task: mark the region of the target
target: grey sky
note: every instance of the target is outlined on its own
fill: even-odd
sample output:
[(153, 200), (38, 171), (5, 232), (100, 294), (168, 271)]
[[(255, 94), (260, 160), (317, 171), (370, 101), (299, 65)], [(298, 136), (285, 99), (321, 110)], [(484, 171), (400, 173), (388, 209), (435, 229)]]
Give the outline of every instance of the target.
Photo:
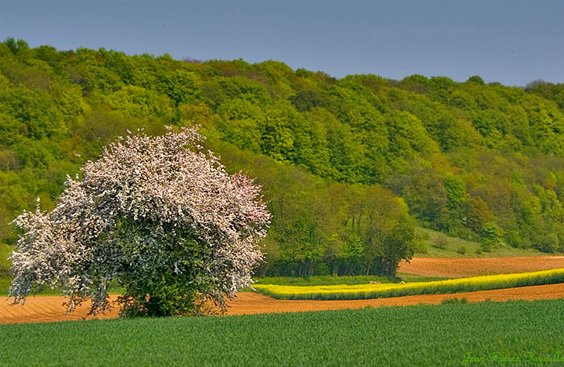
[(339, 78), (348, 74), (372, 73), (395, 79), (418, 73), (428, 76), (444, 75), (463, 82), (471, 75), (479, 75), (489, 82), (497, 81), (511, 85), (524, 85), (535, 79), (564, 83), (564, 1), (552, 0), (515, 1), (511, 0), (399, 0), (395, 1), (315, 0), (150, 1), (122, 0), (118, 1), (58, 0), (0, 0), (0, 38), (23, 38), (33, 46), (48, 44), (61, 49), (74, 49), (79, 47), (116, 49), (130, 54), (145, 53), (158, 54), (169, 53), (175, 58), (216, 59), (243, 59), (250, 62), (269, 60), (283, 61), (292, 67), (324, 71)]

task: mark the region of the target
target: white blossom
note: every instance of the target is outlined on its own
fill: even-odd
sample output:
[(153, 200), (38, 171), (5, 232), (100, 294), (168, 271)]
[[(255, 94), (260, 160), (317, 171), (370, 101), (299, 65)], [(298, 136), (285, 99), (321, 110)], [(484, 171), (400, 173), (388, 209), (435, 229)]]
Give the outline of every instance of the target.
[[(38, 287), (60, 287), (69, 298), (69, 310), (88, 298), (92, 300), (92, 313), (103, 311), (108, 307), (108, 290), (111, 285), (127, 285), (134, 289), (138, 284), (150, 284), (155, 279), (171, 276), (193, 283), (199, 299), (212, 299), (224, 308), (224, 297), (231, 297), (239, 290), (251, 284), (250, 271), (263, 259), (256, 241), (265, 236), (270, 217), (260, 195), (260, 188), (242, 174), (229, 175), (212, 152), (204, 152), (199, 144), (202, 140), (196, 129), (191, 128), (157, 137), (141, 136), (128, 136), (109, 146), (98, 160), (86, 162), (81, 171), (81, 177), (69, 178), (54, 210), (48, 213), (26, 211), (14, 221), (21, 233), (11, 258), (14, 278), (10, 291), (16, 303), (24, 302), (26, 296)], [(131, 294), (126, 293), (122, 300), (127, 307), (132, 301)]]

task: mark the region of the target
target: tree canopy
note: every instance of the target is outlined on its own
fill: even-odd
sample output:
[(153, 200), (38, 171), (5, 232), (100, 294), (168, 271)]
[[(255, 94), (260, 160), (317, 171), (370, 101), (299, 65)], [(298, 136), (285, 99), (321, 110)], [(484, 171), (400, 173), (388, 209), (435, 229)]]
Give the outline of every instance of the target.
[[(294, 70), (279, 62), (269, 61), (253, 64), (242, 61), (176, 61), (169, 56), (127, 55), (117, 51), (83, 49), (60, 51), (48, 46), (29, 48), (24, 41), (9, 40), (0, 44), (0, 240), (13, 245), (17, 237), (10, 223), (22, 209), (33, 210), (35, 198), (40, 197), (44, 209), (53, 209), (65, 183), (66, 173), (76, 173), (85, 161), (97, 158), (104, 146), (128, 132), (143, 128), (147, 135), (161, 135), (166, 124), (177, 128), (199, 124), (201, 133), (208, 138), (204, 145), (214, 148), (230, 172), (241, 170), (253, 176), (264, 188), (265, 200), (273, 215), (270, 238), (264, 241), (268, 260), (258, 270), (270, 274), (299, 274), (341, 272), (358, 273), (366, 271), (368, 232), (359, 230), (352, 236), (349, 218), (354, 202), (376, 189), (406, 213), (395, 217), (394, 222), (409, 233), (417, 225), (484, 243), (484, 250), (496, 246), (531, 247), (550, 252), (564, 250), (563, 196), (564, 168), (564, 119), (561, 84), (537, 81), (522, 89), (485, 82), (477, 75), (461, 83), (442, 77), (410, 76), (396, 82), (376, 75), (353, 75), (338, 80), (322, 72)], [(490, 242), (493, 232), (500, 240)], [(293, 186), (292, 193), (280, 189)], [(358, 253), (357, 261), (347, 254)]]
[(194, 129), (185, 129), (178, 133), (170, 132), (158, 137), (131, 136), (110, 145), (98, 160), (87, 162), (81, 170), (81, 178), (67, 179), (65, 189), (51, 212), (25, 212), (15, 220), (21, 232), (16, 249), (11, 257), (15, 276), (11, 290), (16, 302), (24, 301), (31, 290), (40, 286), (61, 287), (70, 298), (69, 309), (86, 299), (92, 299), (92, 312), (104, 311), (108, 306), (108, 291), (111, 285), (123, 288), (125, 293), (120, 297), (124, 314), (172, 315), (199, 311), (198, 307), (208, 298), (225, 308), (224, 297), (233, 297), (235, 292), (251, 284), (251, 271), (263, 257), (255, 242), (265, 236), (270, 216), (261, 199), (259, 187), (241, 174), (229, 175), (212, 153), (203, 153), (199, 144), (201, 137)]

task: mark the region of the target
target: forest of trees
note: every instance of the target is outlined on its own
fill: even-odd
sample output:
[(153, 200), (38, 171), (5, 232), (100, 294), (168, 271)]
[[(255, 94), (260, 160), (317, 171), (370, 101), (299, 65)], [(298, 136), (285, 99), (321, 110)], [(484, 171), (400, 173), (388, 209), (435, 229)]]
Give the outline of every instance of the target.
[(48, 45), (30, 49), (25, 41), (9, 39), (0, 44), (0, 242), (13, 245), (16, 235), (10, 222), (24, 209), (33, 209), (39, 196), (42, 209), (51, 210), (68, 174), (74, 175), (86, 160), (95, 159), (113, 138), (141, 128), (148, 134), (161, 134), (167, 126), (199, 125), (208, 145), (231, 171), (243, 171), (261, 183), (273, 220), (264, 245), (268, 260), (257, 270), (262, 274), (394, 274), (398, 260), (411, 257), (415, 225), (480, 242), (485, 251), (501, 246), (536, 248), (545, 252), (564, 252), (563, 198), (564, 168), (564, 85), (535, 81), (523, 89), (485, 82), (476, 75), (461, 84), (444, 77), (410, 76), (398, 82), (373, 75), (353, 75), (338, 80), (322, 72), (293, 70), (283, 63), (271, 61), (253, 64), (242, 61), (178, 61), (168, 56), (126, 55), (117, 51), (80, 49), (61, 52)]

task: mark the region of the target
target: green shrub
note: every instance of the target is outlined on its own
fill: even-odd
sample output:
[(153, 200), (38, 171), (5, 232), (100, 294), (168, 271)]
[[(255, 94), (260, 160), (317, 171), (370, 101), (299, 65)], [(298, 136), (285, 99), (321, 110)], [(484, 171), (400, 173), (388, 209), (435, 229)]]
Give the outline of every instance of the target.
[(428, 246), (424, 243), (420, 241), (414, 241), (412, 247), (415, 253), (420, 254), (427, 254), (428, 252)]
[(434, 245), (433, 246), (440, 249), (445, 249), (447, 246), (449, 242), (447, 237), (445, 235), (441, 234), (440, 234), (435, 237)]
[(462, 246), (459, 246), (456, 251), (457, 253), (462, 255), (466, 254), (467, 250), (466, 247)]

